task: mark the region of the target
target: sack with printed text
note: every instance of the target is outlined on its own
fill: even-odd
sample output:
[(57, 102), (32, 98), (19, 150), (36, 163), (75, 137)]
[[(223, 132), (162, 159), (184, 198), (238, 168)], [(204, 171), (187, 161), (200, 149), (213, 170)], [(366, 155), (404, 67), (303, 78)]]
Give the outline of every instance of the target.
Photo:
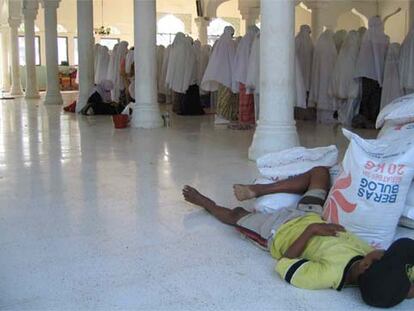
[(382, 109), (379, 114), (376, 121), (376, 128), (378, 129), (383, 127), (386, 122), (390, 124), (396, 125), (400, 125), (414, 122), (414, 93), (396, 99)]
[(349, 231), (355, 234), (375, 247), (380, 248), (386, 248), (392, 243), (399, 220), (404, 210), (407, 196), (414, 174), (414, 147), (413, 140), (408, 139), (382, 140), (365, 140), (350, 131), (343, 129), (343, 133), (350, 141), (342, 165), (342, 172), (331, 189), (324, 207), (324, 219), (334, 223), (338, 223), (342, 225)]
[(392, 139), (402, 137), (413, 137), (414, 135), (414, 123), (411, 123), (399, 125), (390, 124), (389, 122), (386, 122), (382, 128), (378, 135), (378, 139)]

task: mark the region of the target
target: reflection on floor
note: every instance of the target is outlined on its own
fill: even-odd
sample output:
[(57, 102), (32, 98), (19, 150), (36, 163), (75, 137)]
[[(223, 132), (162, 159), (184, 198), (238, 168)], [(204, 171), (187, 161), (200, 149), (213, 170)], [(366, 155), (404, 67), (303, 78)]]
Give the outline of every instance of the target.
[[(171, 128), (150, 130), (114, 130), (110, 117), (86, 117), (62, 113), (61, 107), (46, 107), (39, 101), (16, 100), (0, 102), (0, 232), (0, 310), (86, 310), (157, 309), (180, 310), (184, 309), (235, 310), (359, 310), (365, 309), (355, 289), (347, 289), (340, 293), (332, 290), (320, 291), (305, 291), (288, 286), (274, 273), (274, 263), (270, 256), (239, 237), (233, 229), (218, 223), (205, 212), (182, 201), (180, 193), (184, 184), (194, 185), (223, 204), (234, 207), (237, 203), (230, 190), (233, 183), (251, 181), (257, 174), (254, 163), (247, 161), (247, 152), (253, 132), (227, 130), (213, 127), (213, 117), (173, 117)], [(339, 129), (307, 123), (298, 124), (302, 144), (311, 147), (338, 143), (343, 151), (347, 144)], [(414, 302), (405, 302), (399, 310), (414, 309)], [(373, 137), (377, 133), (366, 131), (362, 135)], [(75, 96), (70, 94), (65, 96), (67, 102)]]

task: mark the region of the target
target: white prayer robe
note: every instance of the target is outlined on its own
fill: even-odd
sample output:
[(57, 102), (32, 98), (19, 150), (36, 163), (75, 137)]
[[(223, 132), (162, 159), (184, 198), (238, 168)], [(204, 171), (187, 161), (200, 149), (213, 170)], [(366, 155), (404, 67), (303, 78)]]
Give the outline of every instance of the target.
[(233, 74), (232, 89), (233, 93), (238, 93), (240, 89), (240, 84), (246, 85), (247, 79), (247, 74), (249, 63), (249, 59), (253, 42), (257, 33), (260, 31), (256, 26), (250, 26), (246, 34), (240, 41), (237, 48), (234, 60), (233, 69)]
[(377, 16), (369, 18), (369, 27), (363, 37), (357, 63), (357, 72), (356, 77), (365, 77), (377, 81), (381, 87), (382, 85), (384, 74), (384, 69), (385, 59), (389, 42), (389, 38), (385, 35), (383, 21)]
[(190, 40), (182, 33), (177, 33), (171, 48), (168, 64), (166, 78), (166, 83), (167, 87), (178, 93), (186, 93), (186, 92), (190, 86), (196, 83), (197, 66), (196, 61), (196, 54)]
[(403, 96), (404, 94), (403, 90), (401, 86), (399, 71), (400, 49), (400, 44), (396, 43), (392, 43), (389, 47), (385, 63), (384, 75), (384, 79), (381, 100), (381, 110), (395, 99)]
[(312, 83), (309, 98), (309, 106), (315, 107), (319, 110), (324, 110), (330, 112), (334, 110), (332, 98), (329, 94), (329, 90), (333, 69), (334, 69), (337, 57), (337, 52), (333, 36), (333, 31), (327, 30), (321, 34), (315, 46), (312, 68)]
[(100, 83), (104, 80), (106, 80), (109, 64), (110, 58), (109, 49), (105, 46), (101, 46), (99, 51), (100, 55), (100, 56), (98, 60), (98, 66), (97, 79), (96, 83)]
[(347, 32), (347, 31), (342, 29), (335, 32), (334, 37), (335, 44), (337, 49), (338, 54), (339, 53), (346, 38), (348, 33)]
[(297, 60), (302, 74), (306, 91), (310, 91), (311, 81), (312, 64), (314, 47), (310, 34), (311, 34), (311, 28), (307, 25), (301, 25), (300, 31), (297, 35), (295, 39), (295, 47)]
[(355, 78), (356, 64), (358, 57), (360, 45), (360, 37), (358, 32), (354, 31), (350, 31), (343, 44), (335, 65), (332, 77), (330, 89), (330, 94), (333, 98), (334, 104), (334, 109), (338, 111), (338, 117), (340, 122), (345, 125), (350, 125), (354, 116), (357, 112), (356, 110), (358, 102), (356, 100), (360, 94), (360, 79)]
[(256, 35), (254, 40), (252, 44), (251, 52), (249, 58), (249, 63), (247, 72), (246, 89), (247, 93), (251, 93), (260, 94), (260, 31)]
[(233, 65), (236, 49), (236, 45), (233, 39), (234, 29), (230, 26), (226, 26), (223, 34), (216, 42), (202, 81), (201, 86), (202, 90), (213, 92), (218, 90), (220, 84), (221, 84), (228, 88), (232, 89)]
[(414, 26), (408, 34), (404, 40), (401, 46), (399, 72), (400, 70), (400, 78), (401, 85), (404, 90), (405, 94), (413, 93), (414, 89)]

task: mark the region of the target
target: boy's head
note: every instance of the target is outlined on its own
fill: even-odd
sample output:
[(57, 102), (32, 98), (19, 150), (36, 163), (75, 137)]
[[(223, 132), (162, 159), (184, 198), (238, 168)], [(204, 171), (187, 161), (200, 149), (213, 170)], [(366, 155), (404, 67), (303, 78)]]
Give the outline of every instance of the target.
[[(414, 263), (414, 241), (410, 239), (400, 239), (392, 244), (390, 248), (380, 257), (378, 256), (375, 260), (376, 255), (368, 254), (360, 263), (361, 270), (358, 280), (362, 297), (366, 304), (376, 307), (389, 308), (397, 305), (407, 298), (411, 288), (411, 283), (408, 277), (407, 270), (407, 265)], [(366, 269), (363, 271), (364, 265)]]

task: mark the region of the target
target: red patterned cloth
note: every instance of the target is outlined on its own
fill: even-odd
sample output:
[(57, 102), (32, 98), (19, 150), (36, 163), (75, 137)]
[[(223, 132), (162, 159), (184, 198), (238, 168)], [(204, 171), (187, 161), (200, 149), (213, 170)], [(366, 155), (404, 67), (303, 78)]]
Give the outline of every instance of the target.
[(239, 104), (239, 123), (242, 124), (255, 124), (255, 113), (254, 98), (253, 94), (246, 94), (246, 88), (244, 84), (240, 83)]

